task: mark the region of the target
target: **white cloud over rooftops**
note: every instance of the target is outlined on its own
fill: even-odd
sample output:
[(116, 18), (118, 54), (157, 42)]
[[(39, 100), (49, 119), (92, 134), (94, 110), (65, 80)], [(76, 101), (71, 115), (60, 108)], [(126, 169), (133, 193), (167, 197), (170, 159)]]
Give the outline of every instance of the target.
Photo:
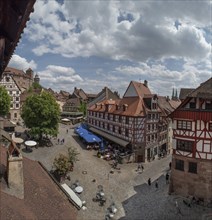
[[(31, 41), (39, 41), (37, 47), (32, 50), (38, 56), (48, 53), (60, 54), (65, 57), (79, 57), (100, 56), (118, 60), (123, 59), (123, 60), (146, 61), (151, 58), (158, 59), (171, 56), (196, 60), (203, 59), (209, 55), (211, 45), (204, 39), (203, 28), (209, 27), (210, 21), (210, 6), (208, 1), (202, 2), (174, 1), (152, 1), (150, 2), (142, 1), (73, 1), (65, 0), (63, 4), (53, 1), (37, 1), (35, 5), (35, 11), (30, 19), (31, 24), (26, 33)], [(181, 25), (177, 29), (175, 24), (177, 19)]]
[(27, 59), (15, 54), (14, 54), (11, 59), (8, 66), (16, 68), (22, 70), (26, 71), (28, 68), (32, 68), (30, 69), (35, 70), (37, 67), (37, 65), (35, 61), (34, 60), (28, 61), (27, 60)]

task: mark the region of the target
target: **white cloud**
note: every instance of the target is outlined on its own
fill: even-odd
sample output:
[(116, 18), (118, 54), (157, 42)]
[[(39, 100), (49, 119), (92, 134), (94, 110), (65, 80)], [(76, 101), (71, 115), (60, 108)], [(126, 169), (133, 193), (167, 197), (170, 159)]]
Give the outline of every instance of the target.
[(16, 68), (21, 70), (25, 70), (24, 71), (28, 69), (28, 68), (32, 68), (30, 69), (35, 70), (37, 67), (37, 65), (34, 60), (28, 61), (26, 61), (28, 60), (16, 54), (14, 54), (11, 59), (8, 65), (8, 66)]
[(70, 67), (66, 67), (53, 65), (48, 65), (45, 70), (41, 71), (38, 72), (39, 75), (41, 80), (41, 85), (42, 85), (47, 88), (51, 88), (57, 90), (64, 90), (69, 91), (71, 90), (70, 86), (73, 85), (77, 84), (84, 81), (83, 80), (82, 77), (76, 73), (74, 69)]
[[(98, 0), (94, 1), (72, 1), (66, 0), (62, 5), (55, 1), (46, 0), (48, 1), (37, 1), (35, 5), (35, 11), (31, 17), (30, 24), (26, 32), (30, 40), (38, 41), (38, 46), (32, 50), (35, 54), (40, 56), (47, 53), (60, 54), (65, 57), (80, 57), (97, 56), (106, 57), (114, 59), (125, 59), (137, 61), (145, 61), (151, 58), (162, 59), (170, 56), (197, 60), (206, 58), (210, 52), (211, 45), (205, 40), (204, 29), (211, 25), (210, 16), (210, 10), (211, 6), (208, 1), (203, 2), (175, 1), (102, 1)], [(125, 19), (118, 23), (118, 18), (122, 15)], [(175, 25), (176, 20), (180, 23), (178, 31)], [(127, 20), (127, 14), (130, 14), (133, 19)]]

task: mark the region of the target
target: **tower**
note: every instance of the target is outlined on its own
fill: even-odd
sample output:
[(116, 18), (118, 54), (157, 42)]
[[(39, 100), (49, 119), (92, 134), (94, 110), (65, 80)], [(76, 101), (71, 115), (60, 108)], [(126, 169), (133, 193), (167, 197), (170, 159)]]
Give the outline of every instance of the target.
[(37, 73), (34, 78), (34, 82), (39, 84), (40, 80), (40, 79)]

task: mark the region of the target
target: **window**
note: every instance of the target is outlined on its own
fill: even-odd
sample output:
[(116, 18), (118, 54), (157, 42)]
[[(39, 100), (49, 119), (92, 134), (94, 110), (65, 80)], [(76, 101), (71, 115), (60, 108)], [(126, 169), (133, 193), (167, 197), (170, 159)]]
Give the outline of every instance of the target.
[(121, 127), (119, 127), (119, 134), (123, 133), (121, 131)]
[(178, 140), (177, 141), (177, 150), (180, 150), (188, 152), (192, 152), (193, 150), (193, 142), (192, 141)]
[(9, 91), (9, 94), (12, 95), (12, 91)]
[(193, 162), (189, 162), (189, 168), (188, 172), (193, 173), (197, 173), (197, 163)]
[(177, 123), (177, 128), (180, 129), (188, 130), (192, 130), (192, 123), (193, 122), (189, 121), (178, 120)]
[(115, 132), (115, 126), (113, 126), (113, 132)]
[(19, 101), (19, 97), (16, 97), (16, 101)]
[(129, 135), (129, 130), (127, 128), (125, 131), (125, 136), (128, 137)]
[(208, 110), (212, 110), (212, 102), (210, 101), (206, 101), (205, 105), (205, 109)]
[(179, 170), (184, 171), (184, 162), (185, 161), (176, 159), (175, 164), (175, 169)]
[(14, 118), (17, 118), (17, 113), (14, 113)]
[(16, 108), (19, 108), (19, 104), (16, 104)]
[(122, 116), (119, 116), (119, 123), (123, 122), (122, 121)]
[(151, 119), (151, 114), (148, 114), (148, 119)]
[(19, 91), (16, 91), (16, 94), (19, 95)]
[(191, 102), (190, 101), (189, 106), (191, 109), (195, 109), (196, 107), (196, 103), (195, 102)]
[(212, 123), (209, 123), (209, 131), (212, 131)]
[(126, 117), (126, 124), (129, 124), (129, 117)]

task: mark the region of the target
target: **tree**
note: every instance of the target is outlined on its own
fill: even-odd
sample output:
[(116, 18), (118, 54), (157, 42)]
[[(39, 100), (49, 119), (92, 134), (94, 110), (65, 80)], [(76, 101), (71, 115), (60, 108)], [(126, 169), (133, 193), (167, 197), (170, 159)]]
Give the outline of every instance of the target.
[(58, 128), (60, 113), (59, 105), (57, 103), (55, 99), (51, 94), (46, 92), (42, 92), (41, 94), (33, 94), (28, 97), (27, 98), (22, 108), (21, 116), (24, 121), (25, 125), (29, 128), (30, 128), (30, 133), (33, 135), (38, 137), (39, 141), (41, 141), (44, 134), (47, 135), (56, 136), (58, 132)]
[(73, 167), (74, 163), (75, 163), (80, 160), (78, 158), (79, 153), (76, 148), (70, 147), (68, 149), (68, 160), (72, 167)]
[(11, 99), (6, 89), (4, 88), (6, 87), (0, 86), (0, 116), (4, 116), (8, 114), (10, 109), (10, 105)]
[(79, 111), (84, 113), (82, 114), (85, 116), (86, 115), (86, 111), (87, 107), (85, 102), (81, 102), (80, 104)]
[(59, 156), (54, 159), (53, 166), (55, 170), (59, 175), (64, 176), (67, 174), (70, 169), (70, 163), (67, 156), (66, 156), (62, 154), (59, 155)]
[(68, 156), (62, 155), (64, 154), (59, 154), (59, 156), (54, 158), (53, 167), (55, 169), (56, 173), (60, 175), (61, 176), (65, 176), (68, 172), (73, 170), (74, 163), (75, 163), (80, 160), (78, 158), (79, 153), (76, 148), (70, 147), (68, 149)]

